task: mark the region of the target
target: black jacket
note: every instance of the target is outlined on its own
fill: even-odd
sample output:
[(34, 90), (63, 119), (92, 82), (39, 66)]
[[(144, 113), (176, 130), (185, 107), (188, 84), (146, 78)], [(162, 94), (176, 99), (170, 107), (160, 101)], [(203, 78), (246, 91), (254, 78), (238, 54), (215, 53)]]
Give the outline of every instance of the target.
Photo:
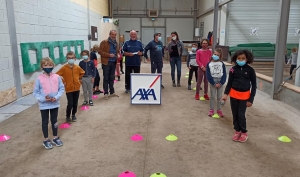
[(230, 69), (229, 74), (228, 82), (226, 87), (224, 93), (228, 95), (230, 91), (231, 87), (232, 88), (237, 91), (241, 92), (245, 92), (250, 90), (251, 88), (251, 92), (250, 97), (248, 101), (251, 103), (253, 103), (255, 94), (256, 94), (257, 85), (256, 80), (256, 75), (255, 71), (252, 67), (247, 64), (243, 66), (242, 67), (238, 65), (235, 66)]

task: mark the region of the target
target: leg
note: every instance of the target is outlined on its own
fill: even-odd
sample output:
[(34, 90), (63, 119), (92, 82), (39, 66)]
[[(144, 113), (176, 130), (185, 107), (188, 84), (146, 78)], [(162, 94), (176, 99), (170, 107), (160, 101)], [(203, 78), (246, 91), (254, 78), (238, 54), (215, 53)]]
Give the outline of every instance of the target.
[(50, 117), (52, 126), (53, 136), (56, 137), (57, 137), (58, 127), (57, 116), (58, 118), (58, 108), (53, 108), (55, 109), (50, 109)]
[(88, 96), (90, 102), (92, 100), (93, 90), (93, 85), (92, 78), (89, 78), (89, 82), (88, 80), (87, 84)]
[(175, 58), (170, 58), (171, 73), (171, 78), (174, 84), (175, 82)]
[(77, 114), (78, 101), (80, 93), (80, 91), (76, 91), (74, 92), (73, 93), (73, 106), (72, 113), (72, 117), (75, 116), (76, 112)]
[(130, 66), (126, 66), (125, 71), (125, 88), (126, 90), (130, 90), (131, 85), (129, 84), (131, 84), (130, 81), (130, 75), (132, 72), (132, 67)]
[(210, 107), (211, 110), (214, 110), (215, 97), (217, 90), (215, 87), (215, 86), (210, 84), (210, 90), (211, 94)]
[(45, 110), (40, 110), (42, 119), (42, 128), (43, 134), (45, 139), (48, 139), (48, 130), (49, 114), (49, 109)]
[(189, 87), (191, 85), (191, 81), (193, 76), (193, 70), (192, 66), (190, 66), (191, 68), (189, 71), (188, 85)]
[(239, 100), (230, 97), (230, 103), (232, 112), (233, 120), (234, 129), (238, 132), (242, 131), (241, 130), (239, 125), (238, 114)]
[(293, 71), (296, 67), (296, 65), (291, 65), (290, 70), (290, 76), (292, 76)]
[(151, 62), (151, 72), (153, 75), (156, 71), (157, 66), (156, 62)]
[(87, 77), (83, 77), (82, 80), (82, 86), (84, 98), (84, 101), (88, 101), (88, 82), (89, 78)]
[(246, 119), (245, 114), (247, 106), (246, 105), (247, 101), (245, 100), (238, 100), (239, 103), (238, 106), (237, 114), (238, 122), (239, 127), (242, 133), (246, 133), (247, 132), (246, 125)]
[(96, 69), (96, 77), (95, 77), (93, 86), (94, 90), (95, 91), (99, 90), (100, 81), (100, 77), (98, 69)]
[(204, 73), (199, 67), (198, 70), (198, 75), (196, 89), (196, 94), (199, 94), (200, 89), (202, 81), (203, 75), (204, 77)]
[(106, 65), (102, 65), (103, 73), (103, 83), (104, 95), (107, 95), (108, 93), (109, 76), (109, 68), (108, 64)]
[[(221, 110), (221, 105), (220, 101), (222, 97), (223, 91), (223, 85), (221, 85), (217, 90), (217, 110)], [(212, 90), (211, 91), (212, 93)]]
[(207, 77), (205, 72), (203, 72), (204, 78), (203, 80), (204, 84), (204, 94), (207, 94), (208, 92), (208, 82)]
[(134, 66), (133, 68), (133, 72), (136, 73), (140, 73), (140, 66)]
[(115, 93), (114, 88), (114, 81), (115, 77), (116, 63), (114, 62), (109, 62), (109, 82), (110, 94), (114, 94)]
[(193, 66), (193, 69), (195, 73), (196, 83), (198, 79), (198, 68), (200, 67), (196, 66)]
[(123, 69), (123, 60), (124, 59), (120, 60), (120, 67), (122, 74), (124, 74)]
[(157, 73), (160, 74), (161, 74), (161, 84), (162, 82), (162, 74), (163, 62), (157, 62)]
[(73, 106), (73, 96), (74, 92), (68, 92), (70, 93), (66, 93), (67, 99), (68, 104), (67, 102), (66, 116), (68, 118), (70, 118), (70, 116)]
[(178, 57), (176, 61), (177, 71), (177, 79), (178, 83), (180, 83), (181, 75), (181, 66), (182, 62), (181, 61), (181, 57)]

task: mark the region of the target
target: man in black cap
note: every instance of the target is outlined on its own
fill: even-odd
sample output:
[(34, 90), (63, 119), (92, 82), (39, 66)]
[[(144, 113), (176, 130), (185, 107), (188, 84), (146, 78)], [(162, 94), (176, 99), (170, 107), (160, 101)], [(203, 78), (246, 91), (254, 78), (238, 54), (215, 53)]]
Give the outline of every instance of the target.
[[(163, 62), (164, 51), (163, 44), (161, 41), (161, 34), (159, 33), (155, 33), (154, 36), (154, 40), (150, 41), (147, 45), (144, 50), (144, 57), (151, 62), (151, 73), (156, 73), (162, 74)], [(147, 53), (149, 49), (150, 50), (150, 57), (149, 59)], [(164, 88), (164, 87), (161, 83), (161, 87)]]

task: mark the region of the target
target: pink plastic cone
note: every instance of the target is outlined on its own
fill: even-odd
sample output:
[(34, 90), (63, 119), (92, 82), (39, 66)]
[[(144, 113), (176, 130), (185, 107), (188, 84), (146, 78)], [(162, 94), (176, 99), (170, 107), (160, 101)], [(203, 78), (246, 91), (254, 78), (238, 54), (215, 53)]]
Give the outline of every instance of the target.
[(2, 142), (6, 141), (10, 139), (10, 136), (3, 134), (4, 135), (0, 135), (0, 142)]
[(114, 80), (114, 83), (118, 82), (116, 81), (118, 80)]
[(136, 175), (132, 172), (128, 171), (124, 171), (126, 172), (122, 172), (121, 175), (120, 173), (118, 177), (136, 177)]
[(82, 110), (89, 110), (89, 107), (87, 106), (83, 106), (79, 109)]
[(143, 137), (141, 135), (137, 134), (136, 134), (132, 136), (131, 139), (133, 141), (142, 141), (143, 139)]
[(93, 99), (97, 99), (99, 97), (97, 95), (93, 95), (92, 97)]
[(60, 125), (59, 128), (62, 129), (66, 129), (70, 128), (71, 125), (68, 123), (64, 123)]

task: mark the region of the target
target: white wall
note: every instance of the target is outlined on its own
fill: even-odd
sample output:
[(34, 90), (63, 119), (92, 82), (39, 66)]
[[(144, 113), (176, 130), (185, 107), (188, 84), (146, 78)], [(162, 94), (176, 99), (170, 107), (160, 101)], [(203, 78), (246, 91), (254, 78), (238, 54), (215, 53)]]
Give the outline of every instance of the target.
[(0, 0), (0, 91), (2, 91), (6, 90), (15, 86), (14, 81), (13, 66), (11, 58), (12, 55), (11, 50), (9, 33), (8, 24), (7, 13), (6, 8), (6, 4), (5, 0)]

